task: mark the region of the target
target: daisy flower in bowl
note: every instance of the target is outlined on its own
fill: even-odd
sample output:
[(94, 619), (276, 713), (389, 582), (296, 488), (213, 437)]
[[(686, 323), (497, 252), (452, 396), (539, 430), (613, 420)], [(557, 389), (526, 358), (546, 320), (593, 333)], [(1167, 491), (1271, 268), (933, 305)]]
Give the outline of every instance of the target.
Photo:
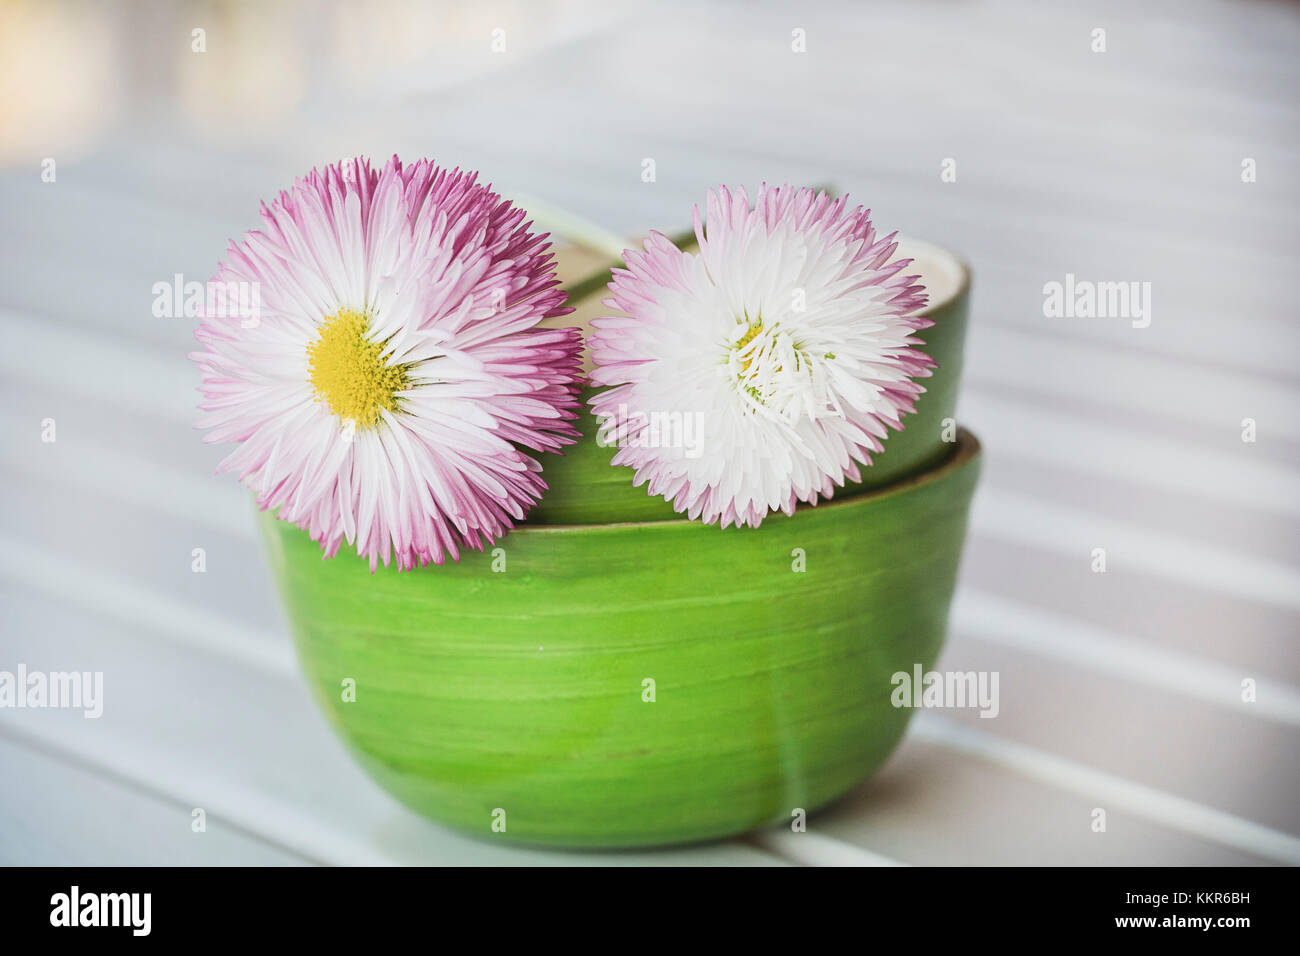
[(263, 226), (231, 244), (213, 282), (254, 288), (260, 306), (256, 320), (207, 312), (195, 333), (203, 348), (190, 356), (200, 367), (206, 441), (239, 443), (221, 465), (256, 492), (258, 505), (307, 530), (331, 558), (345, 540), (375, 569), (393, 559), (400, 569), (458, 559), (460, 547), (483, 549), (521, 519), (546, 488), (534, 452), (554, 451), (576, 439), (581, 340), (576, 329), (538, 329), (541, 320), (567, 314), (546, 235), (532, 233), (522, 211), (476, 181), (475, 173), (443, 169), (426, 160), (405, 166), (395, 157), (378, 170), (361, 157), (311, 171), (261, 211)]
[[(615, 270), (606, 304), (624, 315), (595, 319), (588, 343), (595, 368), (591, 382), (608, 387), (590, 399), (605, 444), (619, 446), (612, 463), (635, 468), (634, 482), (665, 498), (691, 519), (757, 527), (772, 510), (791, 514), (799, 501), (814, 504), (847, 480), (858, 481), (891, 429), (899, 430), (934, 365), (915, 334), (933, 322), (916, 314), (927, 302), (916, 276), (904, 274), (911, 260), (895, 258), (895, 235), (879, 237), (866, 210), (812, 189), (763, 185), (752, 203), (743, 189), (709, 191), (703, 218), (697, 206), (694, 218), (698, 252), (684, 251), (663, 235), (653, 232), (641, 249), (625, 253), (626, 268)], [(689, 444), (672, 439), (686, 422), (699, 434)]]

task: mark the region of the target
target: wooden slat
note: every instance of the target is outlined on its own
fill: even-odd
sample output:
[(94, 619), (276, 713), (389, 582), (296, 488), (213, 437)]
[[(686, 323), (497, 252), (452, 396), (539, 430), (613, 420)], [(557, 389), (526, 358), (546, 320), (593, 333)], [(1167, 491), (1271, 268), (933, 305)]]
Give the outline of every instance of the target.
[(1094, 802), (1096, 806), (1142, 818), (1208, 842), (1220, 844), (1260, 858), (1300, 866), (1300, 838), (1186, 798), (1154, 788), (1073, 761), (1050, 752), (1026, 746), (970, 727), (926, 714), (918, 718), (914, 733), (919, 739), (932, 742), (1063, 790), (1072, 791)]
[[(843, 842), (871, 847), (874, 852), (914, 865), (1149, 866), (1158, 861), (1162, 865), (1261, 865), (1274, 861), (1151, 821), (1148, 817), (1111, 805), (1099, 794), (1079, 795), (1054, 782), (1009, 771), (1006, 767), (923, 738), (914, 729), (898, 752), (879, 773), (843, 801), (809, 819), (809, 830)], [(1094, 808), (1107, 809), (1105, 833), (1091, 830)]]
[(0, 866), (203, 865), (207, 866), (300, 865), (311, 861), (244, 832), (216, 815), (206, 817), (202, 832), (193, 830), (192, 808), (76, 760), (6, 736), (0, 730), (0, 765), (6, 774), (6, 785), (0, 791)]

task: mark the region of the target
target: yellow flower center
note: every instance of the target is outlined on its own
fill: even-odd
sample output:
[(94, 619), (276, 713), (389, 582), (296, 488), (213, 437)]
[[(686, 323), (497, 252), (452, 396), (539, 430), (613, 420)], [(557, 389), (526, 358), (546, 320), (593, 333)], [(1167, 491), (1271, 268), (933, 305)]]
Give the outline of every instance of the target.
[[(738, 341), (732, 346), (733, 350), (738, 353), (744, 349), (763, 329), (761, 320), (755, 320), (749, 325), (746, 331)], [(752, 357), (742, 360), (742, 368), (747, 371), (753, 359)]]
[(369, 323), (367, 315), (345, 308), (326, 319), (320, 327), (319, 338), (306, 347), (311, 381), (318, 401), (325, 401), (333, 412), (346, 420), (356, 421), (356, 428), (371, 428), (379, 422), (382, 409), (392, 412), (398, 409), (397, 393), (409, 387), (408, 366), (387, 363), (384, 345), (368, 339)]

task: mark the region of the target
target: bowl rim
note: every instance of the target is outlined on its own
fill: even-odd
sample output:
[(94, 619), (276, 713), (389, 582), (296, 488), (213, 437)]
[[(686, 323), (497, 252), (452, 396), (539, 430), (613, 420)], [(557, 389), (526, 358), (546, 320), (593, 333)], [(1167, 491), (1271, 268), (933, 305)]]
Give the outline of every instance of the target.
[[(816, 505), (800, 504), (795, 512), (837, 510), (856, 505), (869, 504), (882, 499), (906, 493), (928, 484), (939, 481), (977, 460), (981, 456), (982, 446), (978, 438), (966, 428), (959, 426), (953, 452), (941, 463), (924, 471), (883, 487), (838, 498), (832, 498)], [(529, 525), (526, 519), (511, 530), (508, 534), (553, 534), (574, 531), (589, 531), (602, 529), (667, 528), (680, 528), (693, 525), (702, 528), (715, 528), (719, 531), (732, 531), (687, 518), (676, 518), (653, 521), (643, 521), (570, 524), (549, 524)], [(758, 529), (736, 529), (741, 531)]]
[[(894, 240), (898, 245), (894, 255), (916, 259), (911, 253), (923, 251), (939, 260), (945, 259), (957, 270), (958, 280), (947, 296), (928, 301), (926, 306), (916, 314), (927, 317), (947, 307), (969, 293), (972, 280), (972, 268), (964, 257), (947, 247), (926, 239), (903, 233), (895, 234)], [(578, 244), (572, 242), (552, 241), (552, 252), (557, 254), (565, 248), (584, 248)], [(562, 328), (565, 315), (551, 320), (543, 320), (543, 327)], [(630, 250), (645, 242), (645, 236), (634, 237), (628, 239)], [(599, 291), (588, 294), (587, 299), (603, 293)], [(605, 271), (619, 267), (616, 262)]]
[(929, 301), (925, 307), (915, 314), (929, 318), (935, 313), (946, 308), (969, 294), (972, 278), (972, 270), (967, 260), (947, 247), (922, 238), (901, 234), (896, 238), (901, 247), (895, 253), (902, 253), (906, 258), (908, 253), (923, 250), (937, 258), (946, 258), (956, 267), (959, 278), (952, 290), (946, 297)]
[[(958, 278), (949, 293), (944, 297), (930, 300), (916, 315), (928, 318), (945, 309), (969, 294), (972, 281), (972, 270), (967, 260), (949, 248), (926, 239), (899, 233), (893, 237), (897, 246), (894, 257), (912, 258), (915, 262), (915, 253), (923, 252), (937, 260), (947, 260), (947, 264), (955, 268)], [(539, 327), (556, 329), (570, 327), (566, 322), (572, 312), (539, 322)], [(577, 243), (553, 243), (551, 251), (557, 255), (564, 248), (584, 248)], [(628, 239), (630, 249), (634, 249), (644, 242), (646, 237)], [(580, 302), (584, 302), (602, 295), (602, 291), (598, 290), (587, 294)], [(591, 330), (585, 327), (580, 327), (584, 342), (585, 356), (585, 341)], [(605, 272), (619, 267), (619, 262), (608, 266)], [(584, 363), (584, 374), (590, 374)], [(578, 305), (566, 300), (566, 305)]]

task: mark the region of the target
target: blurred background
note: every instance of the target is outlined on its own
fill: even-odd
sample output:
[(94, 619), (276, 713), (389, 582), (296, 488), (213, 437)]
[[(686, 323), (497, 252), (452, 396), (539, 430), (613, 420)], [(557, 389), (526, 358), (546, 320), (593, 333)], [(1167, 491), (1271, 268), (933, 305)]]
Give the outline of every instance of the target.
[[(602, 2), (2, 2), (0, 8), (0, 669), (103, 671), (105, 713), (0, 709), (0, 863), (562, 863), (1247, 864), (1300, 862), (1300, 383), (1295, 265), (1300, 248), (1300, 8), (1267, 2), (638, 3)], [(716, 183), (831, 183), (872, 208), (879, 225), (948, 245), (975, 271), (961, 417), (987, 448), (943, 670), (998, 671), (1002, 704), (995, 720), (964, 710), (922, 714), (887, 767), (798, 835), (781, 828), (727, 843), (664, 852), (590, 855), (515, 849), (453, 835), (397, 806), (342, 751), (301, 681), (242, 489), (211, 471), (222, 454), (195, 433), (192, 319), (153, 317), (153, 284), (210, 277), (228, 239), (256, 225), (257, 205), (311, 167), (360, 153), (473, 167), (501, 190), (565, 207), (619, 234), (688, 226), (691, 205)], [(1044, 317), (1043, 286), (1069, 274), (1088, 280), (1151, 282), (1151, 321)], [(193, 809), (205, 809), (206, 832), (193, 832)]]

